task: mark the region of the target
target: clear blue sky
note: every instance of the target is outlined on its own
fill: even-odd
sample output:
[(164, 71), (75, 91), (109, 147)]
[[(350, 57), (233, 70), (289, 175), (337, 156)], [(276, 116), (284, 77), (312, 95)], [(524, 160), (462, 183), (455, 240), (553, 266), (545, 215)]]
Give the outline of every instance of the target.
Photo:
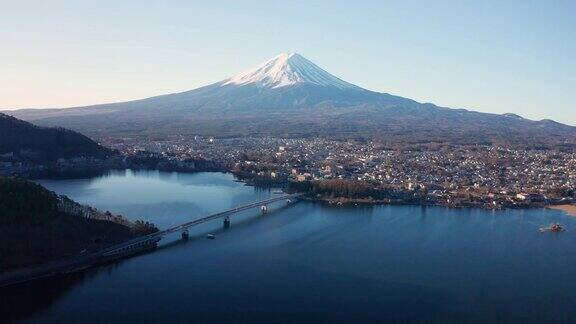
[(0, 14), (0, 109), (35, 107), (62, 107), (119, 101), (187, 90), (223, 79), (244, 70), (281, 52), (298, 52), (340, 78), (372, 90), (391, 93), (444, 106), (499, 113), (512, 112), (534, 119), (550, 118), (576, 126), (576, 107), (573, 100), (576, 90), (576, 1), (515, 1), (164, 1), (143, 0), (135, 1), (45, 1), (7, 0), (2, 3)]

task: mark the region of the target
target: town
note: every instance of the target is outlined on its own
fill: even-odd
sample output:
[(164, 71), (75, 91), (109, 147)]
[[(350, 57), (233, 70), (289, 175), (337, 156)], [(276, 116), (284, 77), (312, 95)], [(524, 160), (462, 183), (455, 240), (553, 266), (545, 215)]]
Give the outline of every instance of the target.
[(103, 139), (103, 144), (122, 153), (105, 159), (79, 157), (60, 159), (49, 165), (31, 163), (11, 152), (0, 155), (0, 174), (18, 174), (30, 177), (48, 176), (60, 173), (76, 176), (113, 169), (127, 168), (190, 172), (205, 171), (229, 171), (250, 184), (264, 186), (283, 186), (294, 191), (308, 191), (315, 194), (315, 198), (333, 203), (382, 203), (436, 205), (455, 207), (506, 208), (522, 208), (571, 203), (575, 201), (576, 173), (576, 153), (551, 150), (530, 150), (478, 145), (463, 146), (433, 145), (414, 147), (408, 149), (391, 148), (382, 143), (356, 140), (340, 141), (317, 138), (274, 138), (268, 137), (216, 138), (197, 136), (178, 136), (168, 140), (116, 139)]
[[(456, 207), (476, 207), (496, 209), (538, 207), (557, 204), (567, 204), (573, 202), (576, 183), (576, 153), (548, 150), (529, 150), (490, 146), (478, 146), (431, 145), (405, 149), (390, 148), (379, 142), (353, 140), (339, 141), (316, 138), (297, 139), (262, 137), (230, 138), (216, 138), (196, 136), (178, 136), (167, 140), (154, 141), (135, 139), (115, 140), (104, 143), (109, 146), (120, 151), (127, 156), (147, 154), (159, 155), (176, 164), (185, 161), (208, 161), (234, 173), (240, 178), (252, 184), (269, 185), (285, 184), (294, 189), (312, 189), (302, 184), (313, 184), (318, 198), (332, 203), (361, 202), (437, 205)], [(331, 187), (341, 187), (337, 191)]]

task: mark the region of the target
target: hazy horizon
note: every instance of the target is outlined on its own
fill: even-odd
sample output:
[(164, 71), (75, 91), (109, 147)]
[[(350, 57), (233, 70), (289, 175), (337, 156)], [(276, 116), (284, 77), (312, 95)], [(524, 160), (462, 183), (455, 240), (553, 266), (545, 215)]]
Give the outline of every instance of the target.
[(41, 1), (4, 4), (5, 10), (0, 15), (0, 58), (4, 63), (0, 71), (0, 110), (31, 108), (62, 108), (132, 100), (189, 90), (220, 81), (254, 66), (282, 52), (297, 52), (341, 79), (370, 90), (389, 93), (441, 106), (501, 114), (514, 113), (530, 119), (551, 119), (576, 126), (576, 113), (570, 96), (576, 84), (576, 68), (571, 61), (575, 48), (576, 24), (570, 16), (576, 7), (573, 2), (537, 3), (511, 1), (504, 4), (494, 1), (478, 3), (392, 2), (356, 4), (327, 2), (278, 4), (258, 1), (191, 4), (183, 1), (142, 3), (133, 1), (119, 3), (104, 1), (92, 4), (81, 4), (70, 1)]

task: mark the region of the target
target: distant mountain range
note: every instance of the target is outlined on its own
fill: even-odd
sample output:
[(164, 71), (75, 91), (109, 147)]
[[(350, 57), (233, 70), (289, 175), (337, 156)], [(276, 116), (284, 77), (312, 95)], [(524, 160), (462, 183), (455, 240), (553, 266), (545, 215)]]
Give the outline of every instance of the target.
[(61, 128), (40, 127), (4, 114), (0, 113), (0, 155), (7, 155), (12, 154), (19, 160), (26, 160), (38, 163), (52, 162), (59, 158), (86, 157), (97, 157), (102, 158), (113, 153), (108, 149), (103, 147), (89, 138), (83, 135), (73, 131)]
[(323, 136), (337, 138), (374, 138), (391, 143), (447, 143), (508, 144), (535, 147), (565, 146), (576, 147), (576, 128), (549, 120), (532, 121), (513, 114), (501, 115), (475, 112), (462, 109), (450, 109), (397, 96), (367, 90), (342, 80), (325, 71), (299, 54), (281, 54), (255, 68), (217, 83), (189, 91), (127, 102), (61, 109), (29, 109), (5, 112), (20, 118), (42, 125), (63, 126), (97, 136), (197, 134), (216, 136), (256, 136), (265, 135), (295, 137), (304, 136)]

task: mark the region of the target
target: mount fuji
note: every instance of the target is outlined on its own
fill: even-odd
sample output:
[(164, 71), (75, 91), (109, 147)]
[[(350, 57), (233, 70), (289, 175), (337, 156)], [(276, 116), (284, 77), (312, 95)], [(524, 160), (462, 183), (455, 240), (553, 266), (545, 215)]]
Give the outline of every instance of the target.
[(327, 72), (297, 53), (283, 53), (251, 69), (219, 82), (189, 91), (118, 103), (60, 109), (28, 109), (4, 112), (19, 118), (46, 126), (61, 126), (81, 131), (94, 136), (119, 136), (197, 134), (216, 136), (323, 136), (337, 138), (376, 138), (390, 143), (399, 142), (421, 143), (438, 142), (488, 144), (503, 143), (536, 146), (565, 145), (572, 146), (576, 144), (576, 128), (548, 120), (532, 121), (513, 114), (501, 115), (475, 112), (462, 109), (450, 109), (397, 96), (368, 90), (347, 82)]
[(248, 71), (239, 74), (223, 82), (224, 85), (241, 85), (254, 84), (270, 88), (279, 88), (287, 86), (293, 86), (298, 84), (307, 83), (322, 86), (339, 88), (344, 89), (357, 87), (338, 78), (330, 74), (297, 53), (283, 53)]

